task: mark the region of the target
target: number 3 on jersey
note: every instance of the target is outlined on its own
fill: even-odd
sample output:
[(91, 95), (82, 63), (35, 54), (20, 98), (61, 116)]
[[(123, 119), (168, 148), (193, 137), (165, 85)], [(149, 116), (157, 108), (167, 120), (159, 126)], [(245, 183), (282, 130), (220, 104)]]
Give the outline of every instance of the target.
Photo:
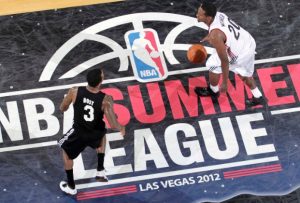
[(84, 114), (84, 120), (89, 121), (89, 122), (94, 120), (94, 109), (93, 107), (89, 105), (85, 105), (84, 108), (84, 109), (87, 113), (88, 114)]

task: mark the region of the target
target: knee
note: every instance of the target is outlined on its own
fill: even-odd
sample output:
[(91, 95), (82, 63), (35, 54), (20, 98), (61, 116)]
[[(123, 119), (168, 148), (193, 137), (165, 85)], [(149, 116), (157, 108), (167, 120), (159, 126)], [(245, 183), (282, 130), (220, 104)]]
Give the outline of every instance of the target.
[(253, 78), (254, 77), (246, 77), (240, 76), (240, 79), (251, 88), (254, 88), (255, 86), (255, 82)]
[(253, 78), (252, 77), (248, 77), (240, 76), (240, 79), (245, 83), (248, 85), (252, 85), (253, 81)]

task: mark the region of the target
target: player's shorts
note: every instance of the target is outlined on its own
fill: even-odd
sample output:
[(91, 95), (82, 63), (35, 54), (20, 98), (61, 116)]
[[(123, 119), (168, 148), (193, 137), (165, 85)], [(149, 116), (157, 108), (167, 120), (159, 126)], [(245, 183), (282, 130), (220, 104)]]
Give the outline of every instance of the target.
[[(255, 41), (254, 42), (252, 46), (251, 44), (252, 47), (247, 51), (249, 52), (244, 52), (238, 56), (238, 57), (235, 62), (229, 64), (229, 70), (244, 77), (250, 77), (253, 75), (254, 71), (255, 51), (255, 46), (256, 48)], [(220, 74), (222, 73), (221, 62), (221, 61), (216, 51), (215, 53), (214, 51), (208, 59), (206, 63), (206, 67), (208, 67), (209, 71), (214, 72), (212, 73)]]
[(70, 159), (74, 159), (88, 146), (94, 149), (98, 148), (101, 144), (101, 141), (103, 137), (104, 137), (106, 133), (106, 129), (102, 131), (91, 131), (87, 132), (87, 131), (80, 130), (77, 128), (71, 128), (58, 142), (58, 144), (66, 153)]

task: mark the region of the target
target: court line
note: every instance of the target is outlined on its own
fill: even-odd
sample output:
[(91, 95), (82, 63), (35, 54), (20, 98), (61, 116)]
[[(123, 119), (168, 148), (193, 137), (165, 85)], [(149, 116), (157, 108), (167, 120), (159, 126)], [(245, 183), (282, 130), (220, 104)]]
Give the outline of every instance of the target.
[(78, 189), (82, 189), (95, 187), (111, 185), (140, 181), (153, 179), (162, 178), (173, 176), (185, 175), (195, 173), (203, 172), (228, 168), (243, 166), (251, 165), (255, 164), (266, 163), (270, 162), (279, 161), (278, 157), (277, 156), (273, 156), (273, 157), (262, 158), (258, 159), (247, 160), (247, 161), (234, 162), (223, 164), (214, 165), (201, 167), (194, 168), (181, 170), (172, 171), (159, 173), (145, 175), (130, 177), (123, 178), (112, 180), (108, 182), (103, 183), (99, 182), (88, 183), (84, 184), (80, 184), (76, 185), (77, 190)]
[(57, 141), (48, 141), (50, 142), (45, 142), (30, 144), (15, 146), (0, 148), (0, 153), (3, 152), (13, 151), (27, 149), (37, 148), (50, 146), (57, 145)]
[[(59, 90), (66, 89), (70, 88), (74, 86), (79, 86), (86, 85), (86, 83), (76, 83), (74, 84), (64, 85), (49, 87), (42, 88), (38, 88), (26, 90), (14, 91), (10, 92), (0, 93), (0, 98), (3, 97), (14, 96), (27, 94), (43, 92)], [(255, 63), (256, 64), (268, 63), (272, 62), (289, 60), (296, 59), (300, 59), (300, 55), (289, 55), (291, 56), (286, 56), (273, 58), (256, 60)], [(205, 67), (198, 67), (200, 68), (182, 69), (184, 70), (169, 71), (169, 75), (185, 74), (188, 73), (199, 72), (209, 70)], [(132, 76), (128, 76), (130, 77), (125, 77), (112, 79), (108, 79), (103, 81), (103, 84), (117, 83), (119, 82), (132, 81), (136, 79)]]
[(258, 64), (267, 63), (281, 61), (289, 60), (298, 59), (300, 58), (300, 55), (292, 55), (288, 56), (278, 57), (266, 59), (255, 60), (255, 64)]
[(274, 115), (284, 114), (288, 113), (299, 112), (300, 111), (300, 107), (296, 107), (292, 108), (278, 110), (275, 110), (271, 111), (271, 114)]

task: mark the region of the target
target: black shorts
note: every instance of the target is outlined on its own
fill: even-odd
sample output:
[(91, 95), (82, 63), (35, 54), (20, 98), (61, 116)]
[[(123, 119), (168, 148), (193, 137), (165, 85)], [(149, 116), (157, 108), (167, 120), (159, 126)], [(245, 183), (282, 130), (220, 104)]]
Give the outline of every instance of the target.
[(58, 141), (58, 145), (66, 152), (70, 159), (74, 159), (88, 146), (94, 149), (98, 148), (100, 146), (102, 138), (104, 137), (106, 133), (106, 129), (102, 131), (85, 131), (74, 128), (72, 128)]

